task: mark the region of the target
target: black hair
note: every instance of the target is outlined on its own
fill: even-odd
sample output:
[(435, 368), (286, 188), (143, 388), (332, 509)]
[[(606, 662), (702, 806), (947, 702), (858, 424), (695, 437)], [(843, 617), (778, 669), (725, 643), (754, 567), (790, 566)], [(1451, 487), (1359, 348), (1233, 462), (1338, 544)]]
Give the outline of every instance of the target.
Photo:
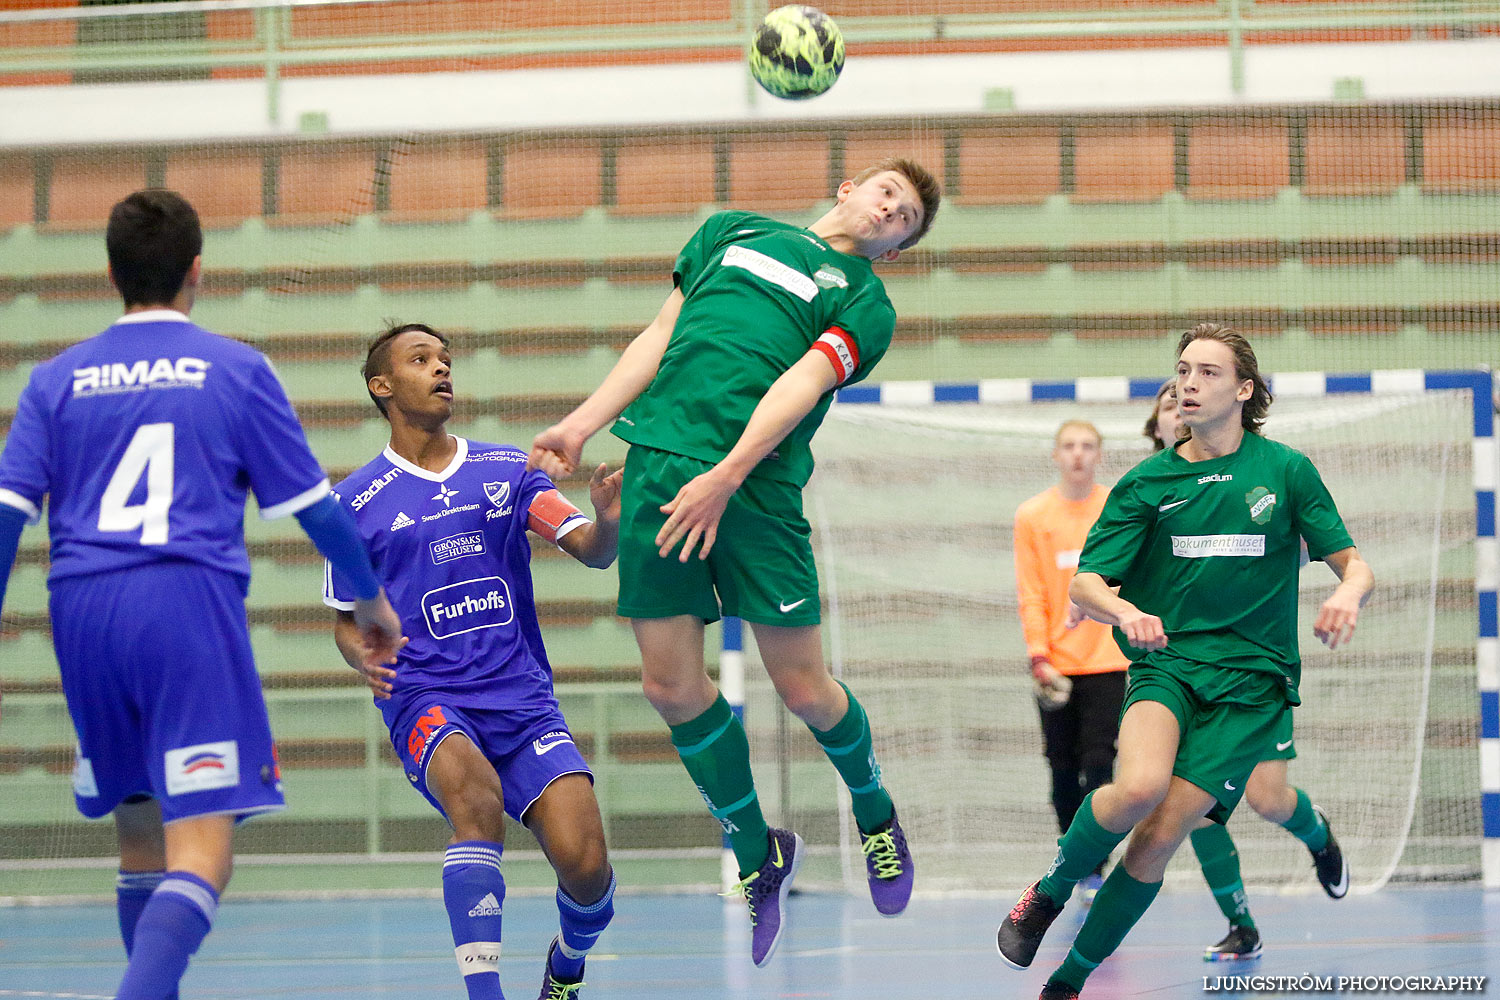
[(178, 295), (195, 258), (201, 254), (203, 239), (198, 215), (190, 203), (176, 192), (163, 189), (147, 189), (132, 193), (113, 207), (107, 224), (106, 247), (113, 280), (127, 307), (170, 304)]
[(380, 413), (388, 418), (387, 404), (385, 400), (376, 396), (369, 388), (370, 379), (379, 375), (388, 375), (391, 371), (391, 346), (397, 337), (408, 332), (421, 332), (435, 337), (446, 349), (449, 345), (449, 338), (427, 325), (420, 323), (393, 323), (369, 345), (362, 372), (367, 391)]

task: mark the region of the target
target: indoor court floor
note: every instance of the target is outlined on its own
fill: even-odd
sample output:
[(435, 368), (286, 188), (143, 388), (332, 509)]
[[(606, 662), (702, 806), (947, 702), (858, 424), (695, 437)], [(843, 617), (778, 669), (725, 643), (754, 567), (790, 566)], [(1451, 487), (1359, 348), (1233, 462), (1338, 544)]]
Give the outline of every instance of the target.
[[(747, 918), (742, 904), (729, 905), (713, 895), (620, 893), (616, 918), (588, 965), (588, 1000), (780, 1000), (786, 998), (953, 1000), (1035, 997), (1047, 975), (1064, 954), (1083, 914), (1076, 902), (1063, 912), (1029, 972), (1005, 966), (994, 950), (994, 929), (1010, 899), (918, 896), (902, 918), (881, 919), (866, 900), (832, 894), (794, 894), (785, 939), (768, 967), (756, 970), (749, 960)], [(1252, 903), (1265, 941), (1265, 956), (1249, 963), (1205, 963), (1200, 950), (1223, 934), (1223, 921), (1206, 892), (1164, 892), (1118, 953), (1091, 978), (1083, 997), (1294, 996), (1299, 989), (1232, 990), (1219, 976), (1300, 977), (1452, 977), (1500, 975), (1500, 894), (1470, 886), (1396, 887), (1336, 902), (1312, 894), (1255, 896)], [(327, 900), (286, 902), (236, 901), (231, 897), (183, 983), (182, 1000), (342, 1000), (348, 998), (464, 997), (438, 899)], [(123, 957), (111, 905), (0, 908), (0, 997), (108, 1000), (121, 974)], [(510, 999), (536, 997), (544, 952), (555, 929), (555, 907), (549, 896), (518, 893), (507, 897), (502, 977)]]

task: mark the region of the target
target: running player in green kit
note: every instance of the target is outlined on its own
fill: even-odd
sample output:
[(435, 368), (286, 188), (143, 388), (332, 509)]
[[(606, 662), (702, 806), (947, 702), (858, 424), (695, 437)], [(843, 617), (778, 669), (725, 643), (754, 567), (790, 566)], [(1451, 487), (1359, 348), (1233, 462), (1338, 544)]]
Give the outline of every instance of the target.
[(704, 625), (730, 614), (750, 621), (761, 656), (780, 698), (810, 729), (849, 788), (875, 906), (886, 916), (902, 912), (912, 891), (913, 861), (875, 759), (868, 717), (851, 692), (831, 676), (822, 653), (820, 594), (801, 493), (814, 467), (809, 443), (838, 388), (865, 379), (891, 345), (896, 315), (871, 262), (893, 260), (928, 232), (940, 204), (940, 187), (928, 171), (908, 159), (883, 160), (838, 187), (835, 205), (807, 229), (743, 211), (712, 215), (682, 248), (673, 270), (674, 289), (653, 322), (630, 344), (603, 383), (584, 403), (534, 440), (530, 462), (557, 478), (577, 469), (586, 440), (608, 425), (629, 444), (622, 495), (619, 614), (630, 619), (642, 654), (644, 694), (670, 727), (672, 742), (735, 853), (752, 921), (752, 958), (757, 966), (767, 962), (781, 938), (783, 904), (802, 856), (801, 839), (793, 832), (768, 828), (755, 793), (745, 730), (704, 669)]
[(1325, 561), (1342, 581), (1319, 611), (1313, 633), (1331, 649), (1350, 639), (1374, 576), (1353, 545), (1326, 487), (1306, 456), (1259, 433), (1271, 399), (1248, 341), (1227, 326), (1204, 323), (1186, 332), (1178, 343), (1177, 402), (1188, 439), (1138, 464), (1116, 484), (1085, 545), (1069, 596), (1091, 616), (1114, 624), (1119, 645), (1131, 659), (1115, 781), (1091, 793), (1080, 808), (1047, 875), (1027, 889), (997, 931), (997, 945), (1008, 964), (1028, 968), (1044, 935), (1078, 881), (1130, 833), (1124, 858), (1107, 879), (1064, 961), (1041, 991), (1042, 1000), (1077, 999), (1087, 975), (1115, 950), (1158, 893), (1168, 860), (1202, 815), (1223, 824), (1239, 802), (1251, 773), (1299, 700), (1300, 663), (1296, 633), (1300, 542), (1305, 539), (1311, 559)]

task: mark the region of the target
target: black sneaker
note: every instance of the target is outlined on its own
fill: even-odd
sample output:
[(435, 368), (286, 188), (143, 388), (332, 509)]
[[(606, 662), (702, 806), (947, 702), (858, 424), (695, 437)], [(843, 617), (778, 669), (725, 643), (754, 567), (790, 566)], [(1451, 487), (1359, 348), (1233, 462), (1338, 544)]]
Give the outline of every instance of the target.
[(1038, 1000), (1079, 1000), (1080, 991), (1072, 986), (1062, 983), (1050, 981), (1044, 985)]
[(1231, 925), (1228, 934), (1216, 944), (1205, 948), (1204, 953), (1204, 961), (1225, 961), (1248, 960), (1260, 957), (1262, 953), (1261, 939), (1257, 928), (1251, 926)]
[(552, 955), (560, 943), (556, 937), (549, 948), (541, 989), (538, 1000), (579, 1000), (581, 988), (586, 984), (581, 980), (564, 980), (554, 974), (551, 964)]
[(1027, 888), (997, 930), (997, 947), (1003, 960), (1017, 969), (1024, 969), (1029, 967), (1046, 932), (1063, 908), (1039, 889), (1039, 881)]
[(1349, 887), (1349, 871), (1340, 846), (1332, 831), (1327, 815), (1322, 808), (1314, 805), (1313, 809), (1327, 829), (1327, 841), (1321, 850), (1310, 852), (1314, 863), (1318, 880), (1329, 897), (1339, 899), (1346, 895)]

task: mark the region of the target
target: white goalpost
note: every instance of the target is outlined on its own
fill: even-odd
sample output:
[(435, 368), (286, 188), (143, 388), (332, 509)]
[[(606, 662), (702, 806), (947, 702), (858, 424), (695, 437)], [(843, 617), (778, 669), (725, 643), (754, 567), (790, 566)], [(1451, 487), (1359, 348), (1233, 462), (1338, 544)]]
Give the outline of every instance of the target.
[[(1061, 420), (1079, 417), (1095, 422), (1106, 439), (1100, 480), (1108, 484), (1150, 452), (1141, 430), (1159, 381), (1110, 378), (1057, 382), (998, 380), (966, 385), (896, 383), (845, 390), (820, 432), (807, 512), (817, 534), (830, 656), (870, 713), (880, 759), (914, 848), (921, 890), (1015, 891), (1047, 866), (1058, 837), (1015, 600), (1012, 523), (1017, 504), (1055, 482), (1050, 443)], [(1296, 711), (1297, 757), (1289, 778), (1328, 811), (1349, 860), (1355, 891), (1372, 891), (1392, 879), (1473, 878), (1485, 857), (1488, 881), (1496, 878), (1494, 839), (1482, 837), (1498, 780), (1489, 764), (1479, 776), (1479, 746), (1489, 760), (1496, 722), (1481, 718), (1482, 741), (1473, 739), (1476, 688), (1482, 712), (1494, 709), (1495, 461), (1490, 373), (1407, 371), (1345, 376), (1299, 373), (1276, 376), (1266, 433), (1305, 452), (1317, 463), (1378, 583), (1352, 646), (1329, 653), (1312, 637), (1311, 620), (1336, 581), (1320, 562), (1302, 571), (1303, 706)], [(784, 716), (759, 669), (748, 671), (747, 718), (767, 812), (801, 831), (811, 849), (802, 884), (857, 888), (865, 877), (842, 804), (835, 809), (836, 780), (802, 726)], [(1230, 822), (1251, 890), (1316, 891), (1306, 849), (1244, 805)], [(1168, 884), (1202, 887), (1190, 850), (1169, 871)]]

